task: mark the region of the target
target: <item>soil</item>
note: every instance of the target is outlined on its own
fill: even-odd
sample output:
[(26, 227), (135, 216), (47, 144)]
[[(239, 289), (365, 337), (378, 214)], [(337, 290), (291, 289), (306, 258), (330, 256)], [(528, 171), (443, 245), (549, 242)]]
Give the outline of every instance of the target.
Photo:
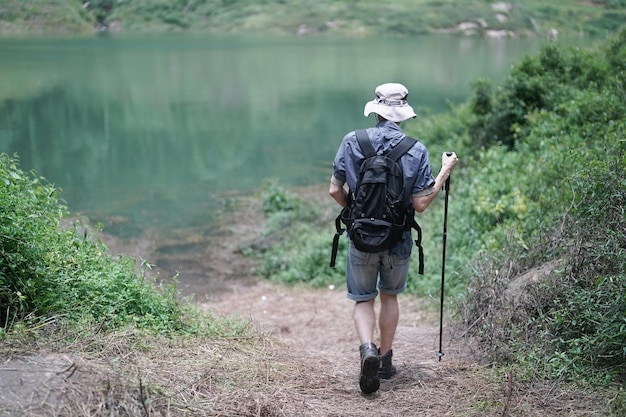
[[(220, 316), (238, 316), (248, 319), (271, 345), (269, 349), (286, 371), (287, 379), (263, 387), (243, 394), (233, 390), (220, 411), (216, 397), (211, 409), (184, 415), (333, 416), (582, 416), (604, 415), (604, 406), (598, 411), (598, 395), (586, 391), (568, 392), (549, 384), (522, 385), (510, 374), (500, 375), (481, 363), (468, 342), (446, 326), (443, 339), (443, 357), (439, 359), (439, 316), (431, 301), (417, 300), (407, 295), (399, 296), (401, 315), (394, 346), (394, 362), (399, 372), (393, 379), (382, 382), (380, 390), (372, 395), (361, 395), (358, 386), (358, 341), (351, 316), (353, 305), (346, 297), (344, 288), (313, 288), (281, 285), (262, 280), (254, 274), (255, 260), (242, 255), (241, 248), (251, 244), (262, 232), (259, 202), (251, 198), (238, 198), (237, 212), (245, 211), (238, 222), (225, 222), (219, 230), (184, 230), (166, 237), (147, 234), (125, 241), (104, 235), (103, 239), (112, 252), (149, 260), (155, 265), (150, 273), (163, 277), (180, 271), (180, 289), (208, 311)], [(71, 397), (66, 387), (68, 380), (80, 378), (80, 384), (71, 385), (85, 398), (97, 391), (96, 382), (85, 369), (96, 370), (111, 377), (112, 361), (88, 365), (80, 355), (48, 349), (19, 356), (6, 357), (0, 367), (0, 416), (21, 415), (178, 415), (174, 412), (151, 413), (146, 406), (140, 414), (113, 412), (105, 407), (98, 412), (84, 410), (75, 414), (58, 414), (59, 405)], [(328, 199), (323, 188), (300, 190), (303, 198)], [(233, 409), (234, 395), (242, 395), (241, 400), (254, 405)], [(289, 384), (289, 379), (306, 379), (306, 383)]]

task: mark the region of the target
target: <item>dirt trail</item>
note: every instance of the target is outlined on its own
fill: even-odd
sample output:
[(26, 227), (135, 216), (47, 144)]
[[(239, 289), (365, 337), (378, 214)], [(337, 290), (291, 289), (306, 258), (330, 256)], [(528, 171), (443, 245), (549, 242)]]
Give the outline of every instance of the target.
[[(266, 282), (260, 282), (252, 286), (238, 289), (230, 293), (224, 294), (215, 301), (205, 304), (206, 308), (223, 315), (238, 315), (250, 319), (264, 333), (273, 335), (297, 350), (301, 349), (310, 353), (317, 354), (321, 352), (330, 360), (352, 368), (358, 367), (358, 340), (352, 319), (353, 302), (347, 299), (343, 289), (318, 289), (287, 287)], [(414, 300), (407, 297), (400, 297), (401, 316), (394, 348), (394, 360), (402, 371), (404, 362), (414, 368), (435, 366), (437, 361), (439, 329)]]
[[(347, 299), (343, 288), (325, 289), (316, 289), (297, 287), (288, 287), (267, 282), (259, 282), (251, 286), (234, 288), (232, 292), (224, 294), (215, 300), (204, 304), (206, 308), (223, 315), (237, 315), (251, 320), (264, 334), (269, 334), (294, 347), (315, 354), (322, 354), (345, 367), (358, 367), (358, 340), (352, 319), (353, 302)], [(437, 366), (438, 338), (439, 330), (436, 317), (427, 313), (424, 306), (407, 296), (400, 296), (401, 315), (394, 347), (394, 360), (400, 369), (407, 368), (428, 368)]]
[[(298, 397), (303, 405), (291, 406), (287, 416), (435, 416), (492, 415), (488, 413), (467, 413), (461, 410), (468, 406), (466, 398), (459, 401), (459, 397), (475, 397), (479, 401), (488, 401), (493, 392), (481, 392), (483, 384), (473, 384), (471, 372), (464, 372), (477, 366), (462, 343), (451, 342), (446, 334), (443, 349), (445, 355), (441, 363), (437, 358), (439, 334), (438, 317), (425, 311), (424, 306), (407, 296), (400, 296), (401, 315), (394, 346), (394, 362), (399, 372), (392, 380), (382, 381), (380, 390), (372, 395), (362, 395), (358, 386), (359, 361), (358, 340), (351, 317), (353, 305), (346, 297), (343, 289), (315, 289), (283, 286), (266, 282), (259, 282), (251, 286), (238, 287), (203, 306), (218, 314), (239, 316), (250, 319), (259, 330), (281, 341), (291, 366), (298, 367), (312, 360), (319, 362), (317, 366), (320, 388), (318, 392), (312, 390), (300, 397), (294, 391), (273, 399), (273, 406)], [(314, 374), (304, 379), (315, 379)]]

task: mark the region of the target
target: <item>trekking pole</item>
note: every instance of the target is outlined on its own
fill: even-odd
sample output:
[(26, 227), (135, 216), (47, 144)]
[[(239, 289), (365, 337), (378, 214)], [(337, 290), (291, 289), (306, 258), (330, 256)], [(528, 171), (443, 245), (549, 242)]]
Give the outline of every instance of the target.
[[(439, 341), (439, 350), (437, 355), (439, 362), (444, 355), (442, 348), (443, 316), (444, 297), (445, 271), (446, 246), (447, 236), (448, 199), (450, 184), (450, 175), (446, 180), (444, 185), (445, 195), (444, 215), (443, 234), (442, 268), (442, 272), (440, 296), (440, 318)], [(446, 152), (447, 156), (451, 156), (453, 154), (450, 152)]]

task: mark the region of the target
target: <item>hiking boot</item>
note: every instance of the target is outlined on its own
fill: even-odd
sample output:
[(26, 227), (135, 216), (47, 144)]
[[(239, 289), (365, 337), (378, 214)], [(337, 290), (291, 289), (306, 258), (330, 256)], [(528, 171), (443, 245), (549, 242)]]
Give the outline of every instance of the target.
[(374, 343), (365, 343), (360, 346), (361, 368), (359, 381), (359, 385), (362, 392), (366, 394), (370, 394), (378, 390), (380, 386), (380, 381), (378, 376), (378, 372), (380, 365), (380, 360), (377, 347)]
[(379, 379), (389, 379), (393, 377), (397, 372), (396, 367), (392, 365), (393, 352), (391, 349), (388, 353), (380, 357), (380, 366), (378, 370), (378, 375)]

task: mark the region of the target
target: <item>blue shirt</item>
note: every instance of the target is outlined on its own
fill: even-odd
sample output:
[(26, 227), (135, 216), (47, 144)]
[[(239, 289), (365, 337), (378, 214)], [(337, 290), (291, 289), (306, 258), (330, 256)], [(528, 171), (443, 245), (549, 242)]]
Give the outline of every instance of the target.
[[(402, 156), (400, 162), (403, 170), (405, 195), (412, 196), (428, 195), (434, 192), (432, 188), (435, 182), (430, 165), (428, 151), (422, 143), (417, 142), (409, 151)], [(360, 166), (364, 160), (364, 156), (358, 144), (355, 132), (351, 131), (344, 137), (334, 159), (332, 182), (342, 187), (346, 182), (351, 192), (356, 186)], [(368, 134), (377, 153), (381, 154), (397, 144), (406, 136), (396, 123), (389, 121), (383, 121), (374, 127), (367, 129)], [(404, 257), (410, 257), (413, 244), (410, 230), (405, 232), (403, 238), (390, 249), (390, 253)]]

